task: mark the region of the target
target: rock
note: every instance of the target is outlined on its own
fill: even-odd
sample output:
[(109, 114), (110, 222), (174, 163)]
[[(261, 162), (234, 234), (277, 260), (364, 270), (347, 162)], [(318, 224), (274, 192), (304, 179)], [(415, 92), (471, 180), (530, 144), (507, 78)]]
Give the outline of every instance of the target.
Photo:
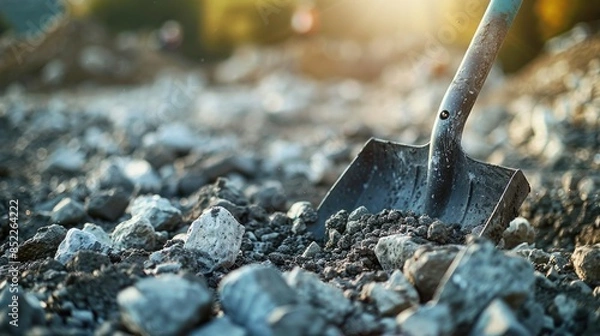
[(294, 234), (301, 234), (305, 232), (307, 228), (306, 224), (302, 219), (298, 218), (296, 219), (294, 219), (293, 222), (291, 230)]
[(545, 314), (544, 308), (541, 303), (536, 300), (536, 293), (530, 293), (527, 298), (525, 302), (519, 308), (515, 313), (515, 315), (518, 319), (520, 324), (528, 330), (530, 335), (539, 335), (541, 330), (544, 328), (545, 318), (547, 317)]
[(402, 269), (406, 260), (411, 258), (420, 245), (415, 242), (411, 237), (403, 234), (398, 234), (380, 238), (375, 248), (375, 253), (378, 260), (384, 270)]
[(51, 217), (51, 221), (54, 223), (60, 224), (64, 226), (74, 225), (78, 223), (85, 218), (85, 213), (84, 208), (82, 204), (67, 197), (63, 199), (53, 208)]
[(284, 273), (284, 277), (288, 285), (295, 290), (301, 302), (309, 304), (317, 309), (326, 320), (336, 324), (342, 323), (344, 319), (352, 310), (352, 304), (350, 300), (344, 296), (343, 292), (338, 288), (332, 286), (320, 281), (316, 274), (303, 270), (296, 266), (292, 271)]
[(236, 154), (232, 155), (228, 155), (222, 156), (218, 155), (214, 156), (209, 159), (202, 162), (200, 168), (201, 175), (205, 177), (209, 181), (214, 181), (220, 177), (236, 173), (251, 177), (255, 175), (257, 170), (257, 162), (253, 157), (245, 155)]
[(124, 213), (129, 201), (129, 193), (121, 189), (113, 189), (94, 192), (90, 195), (86, 204), (86, 209), (88, 214), (93, 217), (104, 219), (110, 221), (115, 221)]
[(86, 250), (94, 251), (105, 254), (109, 251), (110, 247), (102, 243), (92, 234), (76, 228), (72, 228), (68, 230), (64, 239), (60, 244), (56, 252), (54, 259), (65, 265), (68, 261), (72, 259), (77, 251)]
[(511, 249), (520, 244), (524, 242), (531, 244), (534, 242), (535, 236), (535, 232), (528, 220), (522, 217), (518, 217), (511, 221), (508, 228), (503, 232), (504, 246), (507, 249)]
[(275, 309), (284, 306), (298, 304), (299, 300), (294, 290), (289, 287), (279, 271), (271, 267), (253, 264), (241, 267), (225, 276), (219, 285), (219, 294), (224, 312), (237, 324), (244, 326), (250, 335), (263, 336), (273, 335), (268, 319)]
[(67, 147), (60, 147), (52, 153), (48, 159), (47, 169), (51, 171), (55, 170), (73, 173), (79, 172), (82, 169), (85, 162), (85, 154), (78, 150)]
[(214, 319), (213, 320), (190, 332), (188, 336), (215, 336), (219, 335), (236, 336), (248, 336), (246, 330), (235, 324), (225, 315), (225, 316)]
[(449, 239), (451, 234), (451, 230), (449, 226), (438, 220), (431, 222), (428, 228), (427, 233), (427, 239), (441, 244), (445, 244)]
[(111, 264), (109, 257), (107, 255), (92, 251), (86, 250), (81, 250), (76, 252), (75, 252), (74, 256), (65, 265), (68, 271), (75, 272), (82, 272), (91, 273), (95, 270), (99, 270), (103, 266)]
[(85, 223), (82, 231), (90, 233), (94, 235), (98, 241), (99, 241), (103, 244), (111, 247), (113, 246), (113, 242), (110, 237), (108, 233), (106, 233), (102, 227), (92, 223)]
[(251, 202), (271, 212), (276, 211), (285, 211), (287, 199), (284, 189), (280, 182), (276, 181), (267, 181), (267, 182), (259, 186), (250, 187), (246, 192)]
[(149, 251), (154, 250), (156, 239), (156, 234), (153, 227), (147, 218), (139, 216), (132, 217), (132, 218), (117, 225), (111, 235), (114, 247), (117, 249), (123, 250), (131, 248), (142, 249)]
[(408, 302), (397, 293), (387, 288), (381, 283), (372, 282), (364, 285), (361, 294), (362, 299), (374, 302), (379, 312), (382, 316), (395, 316), (412, 305), (412, 303)]
[(452, 318), (450, 308), (444, 304), (436, 304), (428, 303), (426, 305), (406, 310), (397, 316), (396, 322), (397, 322), (403, 335), (410, 336), (452, 336), (455, 329), (455, 324)]
[(449, 246), (429, 247), (422, 247), (417, 250), (412, 257), (405, 262), (403, 270), (407, 278), (415, 287), (423, 301), (429, 301), (433, 296), (444, 275), (452, 262), (460, 250), (460, 246), (447, 245)]
[(302, 257), (311, 258), (312, 258), (317, 254), (321, 252), (321, 248), (315, 241), (311, 242), (304, 252), (303, 251)]
[(268, 320), (269, 326), (272, 331), (272, 335), (306, 336), (321, 336), (326, 328), (327, 323), (318, 311), (307, 305), (291, 305), (275, 308), (269, 316)]
[(461, 329), (467, 327), (474, 322), (475, 317), (495, 298), (502, 298), (512, 307), (519, 307), (533, 290), (535, 278), (532, 265), (524, 259), (507, 255), (496, 249), (492, 243), (487, 240), (480, 243), (472, 243), (458, 254), (443, 278), (433, 299), (436, 302), (446, 304), (451, 310), (456, 324)]
[(416, 306), (419, 302), (420, 298), (416, 290), (400, 270), (395, 270), (390, 276), (385, 284), (385, 288), (393, 291), (399, 295), (404, 301), (412, 306)]
[(121, 158), (116, 161), (124, 176), (135, 186), (139, 188), (141, 193), (155, 193), (160, 191), (162, 184), (160, 178), (149, 163), (144, 160), (124, 158)]
[(143, 138), (143, 144), (147, 147), (157, 145), (167, 148), (178, 153), (187, 153), (196, 146), (201, 144), (201, 140), (198, 135), (194, 133), (190, 127), (186, 124), (176, 122), (160, 125), (156, 132), (147, 134)]
[(548, 311), (552, 318), (559, 324), (566, 322), (572, 321), (577, 313), (577, 309), (578, 302), (562, 293), (555, 296), (554, 299), (548, 308)]
[(95, 169), (88, 175), (87, 180), (88, 187), (92, 190), (115, 189), (120, 189), (129, 192), (134, 189), (134, 185), (130, 179), (125, 174), (115, 160), (105, 160)]
[(117, 300), (122, 316), (123, 323), (130, 331), (146, 335), (179, 335), (187, 331), (198, 323), (206, 320), (210, 317), (212, 298), (208, 289), (201, 281), (193, 281), (174, 275), (169, 274), (153, 278), (148, 278), (140, 280), (131, 286), (118, 293)]
[(293, 204), (287, 212), (287, 216), (293, 220), (300, 219), (305, 223), (314, 223), (319, 218), (316, 211), (310, 202), (305, 201), (301, 201)]
[(187, 238), (184, 247), (187, 249), (198, 251), (203, 254), (198, 261), (211, 271), (219, 267), (229, 267), (234, 263), (240, 248), (245, 229), (224, 207), (212, 207), (203, 212), (198, 219), (193, 222), (187, 232)]
[(19, 261), (28, 261), (38, 259), (42, 259), (53, 256), (56, 252), (57, 248), (66, 236), (67, 231), (62, 225), (53, 224), (52, 225), (40, 228), (33, 237), (25, 241), (18, 249), (18, 257)]
[(40, 326), (45, 325), (44, 311), (40, 302), (35, 295), (26, 291), (20, 286), (18, 286), (18, 280), (7, 282), (0, 294), (0, 330), (3, 330), (2, 334), (13, 335), (26, 335), (35, 326)]
[(346, 223), (346, 227), (345, 232), (348, 234), (353, 234), (358, 232), (361, 231), (362, 228), (364, 224), (363, 222), (356, 220), (350, 220)]
[(535, 265), (548, 264), (550, 261), (551, 255), (541, 249), (531, 248), (527, 243), (523, 243), (511, 249), (510, 254), (518, 255), (528, 260)]
[(577, 247), (571, 257), (572, 262), (576, 273), (580, 279), (593, 286), (597, 286), (600, 285), (600, 243), (592, 246), (583, 246)]
[(470, 333), (471, 336), (505, 336), (503, 335), (526, 336), (531, 335), (529, 331), (522, 325), (521, 325), (508, 305), (500, 299), (494, 299), (483, 311), (478, 318), (473, 328)]
[(135, 199), (132, 203), (130, 211), (132, 216), (136, 216), (138, 215), (147, 218), (155, 230), (163, 230), (170, 231), (176, 228), (182, 222), (182, 215), (181, 211), (172, 205), (168, 200), (157, 195), (151, 196), (141, 196)]
[(348, 212), (345, 210), (341, 210), (329, 218), (325, 220), (325, 225), (326, 229), (330, 231), (330, 230), (334, 229), (338, 231), (340, 233), (344, 233), (348, 219)]

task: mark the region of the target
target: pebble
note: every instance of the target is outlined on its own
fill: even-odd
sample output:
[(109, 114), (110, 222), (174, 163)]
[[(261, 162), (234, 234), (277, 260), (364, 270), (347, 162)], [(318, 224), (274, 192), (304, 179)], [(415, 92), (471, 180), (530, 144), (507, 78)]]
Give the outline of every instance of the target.
[(56, 223), (64, 226), (68, 226), (77, 224), (86, 217), (84, 206), (80, 203), (68, 197), (63, 199), (54, 207), (52, 211), (51, 218), (52, 223)]
[(436, 220), (431, 223), (428, 228), (427, 233), (427, 239), (441, 244), (445, 244), (450, 238), (451, 231), (449, 226), (440, 221)]
[(305, 250), (302, 255), (302, 257), (308, 258), (312, 258), (322, 251), (321, 247), (315, 242), (313, 240)]
[(402, 269), (406, 261), (413, 256), (414, 252), (418, 249), (420, 245), (414, 241), (411, 237), (403, 234), (396, 234), (380, 238), (375, 248), (375, 254), (380, 264), (384, 270)]
[(117, 166), (119, 167), (123, 174), (134, 186), (139, 188), (141, 193), (156, 193), (160, 191), (162, 184), (160, 177), (147, 161), (139, 159), (119, 158), (116, 162)]
[(119, 292), (117, 300), (121, 313), (123, 323), (130, 331), (144, 335), (178, 335), (182, 334), (201, 322), (209, 319), (212, 305), (212, 297), (206, 285), (199, 281), (193, 281), (171, 274), (140, 280), (133, 285)]
[(233, 323), (230, 318), (225, 315), (224, 316), (214, 319), (189, 333), (189, 336), (216, 336), (220, 335), (227, 336), (247, 336), (248, 334), (245, 329)]
[(581, 246), (576, 248), (571, 257), (572, 262), (576, 273), (580, 279), (593, 286), (597, 286), (600, 285), (600, 244), (589, 246)]
[(51, 171), (56, 170), (63, 171), (71, 173), (75, 173), (79, 172), (83, 168), (85, 161), (85, 154), (77, 149), (73, 149), (68, 147), (59, 147), (49, 156), (48, 160), (47, 169)]
[(352, 311), (352, 303), (343, 293), (339, 288), (334, 287), (319, 280), (318, 276), (314, 273), (303, 270), (296, 266), (292, 271), (284, 273), (284, 277), (288, 285), (295, 290), (300, 301), (308, 304), (315, 308), (326, 320), (337, 324), (341, 324), (346, 316)]
[(250, 335), (263, 336), (274, 335), (269, 325), (269, 318), (276, 308), (291, 305), (296, 305), (300, 302), (295, 291), (288, 285), (279, 271), (272, 267), (262, 265), (250, 264), (233, 271), (224, 277), (219, 286), (218, 292), (224, 312), (236, 323), (246, 328)]
[(93, 251), (85, 250), (82, 250), (75, 252), (74, 256), (66, 263), (66, 267), (68, 271), (75, 272), (80, 272), (91, 273), (95, 270), (99, 270), (103, 266), (110, 265), (110, 260), (108, 256), (104, 254)]
[(413, 305), (413, 303), (408, 301), (393, 290), (387, 288), (381, 283), (372, 282), (363, 286), (361, 293), (361, 299), (374, 302), (379, 313), (383, 316), (394, 316)]
[(452, 313), (455, 322), (458, 326), (473, 323), (476, 316), (495, 298), (504, 298), (510, 306), (519, 306), (533, 290), (533, 286), (535, 279), (533, 268), (529, 262), (519, 257), (510, 256), (497, 249), (491, 242), (483, 240), (479, 243), (473, 242), (457, 255), (451, 267), (451, 273), (445, 275), (433, 299), (437, 302), (445, 304), (452, 308)]
[(299, 219), (306, 223), (312, 223), (317, 222), (318, 216), (316, 211), (310, 202), (304, 201), (293, 203), (286, 215), (293, 220)]
[(60, 244), (56, 252), (54, 259), (56, 260), (64, 265), (75, 256), (77, 251), (86, 250), (95, 251), (104, 254), (108, 253), (110, 246), (103, 244), (92, 234), (76, 228), (72, 228), (68, 230), (64, 239)]
[(245, 229), (233, 216), (232, 214), (223, 207), (216, 206), (208, 209), (203, 212), (198, 219), (193, 222), (187, 232), (187, 238), (184, 247), (191, 250), (202, 252), (199, 262), (209, 270), (213, 270), (219, 267), (229, 267), (234, 263), (240, 249)]
[(42, 259), (53, 256), (56, 252), (57, 248), (66, 236), (67, 231), (62, 225), (53, 224), (52, 225), (40, 228), (33, 237), (25, 241), (18, 249), (18, 257), (19, 261), (28, 261), (38, 259)]
[(369, 215), (370, 213), (368, 209), (364, 206), (359, 206), (359, 207), (352, 211), (348, 216), (348, 222), (353, 221), (360, 221), (361, 217), (365, 215)]
[(404, 311), (397, 316), (396, 321), (400, 328), (402, 335), (411, 336), (452, 336), (455, 329), (455, 324), (449, 306), (445, 304), (437, 304), (429, 303), (425, 305), (415, 308), (408, 309)]
[(432, 298), (443, 277), (458, 253), (462, 248), (458, 246), (448, 245), (449, 246), (429, 247), (422, 247), (417, 250), (412, 257), (408, 259), (404, 265), (404, 272), (408, 280), (414, 285), (423, 301), (427, 301)]
[[(7, 281), (0, 293), (0, 329), (10, 335), (24, 335), (35, 326), (45, 325), (45, 320), (44, 311), (40, 302), (35, 295), (27, 291), (22, 287), (18, 285), (15, 287), (9, 286)], [(17, 322), (18, 326), (11, 324), (12, 320)], [(17, 300), (13, 300), (16, 295)], [(11, 330), (11, 332), (6, 331)]]
[(535, 232), (528, 220), (522, 217), (517, 217), (510, 222), (509, 227), (505, 230), (503, 234), (504, 244), (504, 248), (511, 249), (524, 242), (531, 244), (535, 241)]
[(103, 228), (95, 224), (91, 223), (86, 223), (83, 228), (82, 231), (90, 233), (94, 235), (98, 241), (99, 241), (103, 244), (111, 247), (113, 246), (113, 242), (111, 239), (109, 234), (105, 232)]
[(318, 311), (307, 305), (300, 304), (293, 306), (284, 306), (275, 308), (270, 315), (268, 320), (272, 335), (306, 336), (322, 336), (327, 325), (327, 323)]
[(501, 336), (505, 335), (518, 336), (528, 336), (532, 334), (518, 321), (514, 313), (506, 303), (500, 299), (495, 299), (482, 311), (470, 333), (471, 336)]
[(126, 221), (122, 222), (116, 226), (111, 235), (113, 245), (116, 249), (123, 250), (131, 248), (142, 249), (149, 251), (154, 249), (156, 241), (156, 234), (154, 229), (147, 218), (137, 215)]
[(98, 168), (91, 171), (87, 178), (87, 185), (91, 190), (112, 189), (121, 189), (127, 191), (133, 191), (134, 185), (130, 179), (126, 176), (115, 160), (104, 160), (98, 167)]
[(258, 186), (253, 186), (247, 189), (246, 193), (251, 202), (261, 207), (270, 212), (277, 211), (284, 211), (286, 208), (286, 204), (287, 198), (284, 189), (280, 182), (276, 181), (268, 181)]
[(156, 132), (146, 134), (142, 139), (144, 146), (149, 147), (149, 146), (158, 145), (169, 149), (178, 153), (187, 153), (196, 146), (201, 144), (201, 141), (199, 137), (188, 125), (178, 122), (170, 123), (159, 126)]
[(121, 189), (116, 189), (115, 188), (108, 190), (103, 190), (94, 192), (90, 195), (86, 204), (86, 211), (90, 216), (111, 221), (115, 221), (124, 213), (129, 201), (129, 193)]
[(151, 196), (141, 196), (137, 198), (132, 202), (130, 210), (132, 216), (140, 216), (146, 218), (154, 228), (156, 230), (163, 230), (170, 231), (176, 228), (182, 221), (182, 214), (180, 210), (172, 205), (170, 201), (157, 195)]

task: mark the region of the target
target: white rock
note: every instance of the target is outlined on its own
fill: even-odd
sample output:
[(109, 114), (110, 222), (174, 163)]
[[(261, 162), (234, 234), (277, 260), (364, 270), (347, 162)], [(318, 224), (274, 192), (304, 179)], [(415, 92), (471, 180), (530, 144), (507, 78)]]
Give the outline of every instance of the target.
[(231, 213), (224, 208), (219, 206), (215, 206), (204, 211), (199, 218), (192, 223), (187, 233), (187, 238), (184, 247), (188, 249), (202, 252), (202, 256), (199, 261), (211, 270), (220, 267), (229, 267), (234, 263), (240, 248), (245, 229), (233, 216)]
[(384, 270), (401, 269), (403, 268), (405, 261), (411, 258), (420, 245), (414, 242), (410, 237), (403, 234), (398, 234), (380, 238), (375, 248), (375, 253), (378, 260)]
[(182, 214), (180, 210), (173, 206), (170, 201), (157, 195), (151, 196), (141, 196), (135, 199), (132, 203), (130, 211), (132, 216), (136, 216), (138, 215), (147, 218), (156, 230), (170, 230), (180, 223)]
[(113, 243), (108, 233), (106, 233), (102, 227), (92, 223), (86, 223), (83, 228), (83, 232), (87, 232), (93, 234), (97, 239), (99, 241), (103, 244), (112, 247)]
[(160, 178), (156, 172), (148, 162), (144, 160), (133, 160), (124, 158), (115, 162), (122, 172), (124, 176), (128, 178), (135, 186), (139, 186), (142, 192), (158, 192), (161, 188), (161, 182)]
[(106, 254), (110, 248), (108, 245), (103, 244), (92, 234), (76, 228), (72, 228), (68, 230), (65, 238), (60, 244), (55, 255), (54, 259), (63, 264), (65, 264), (74, 256), (77, 251), (86, 250), (94, 251)]
[(138, 215), (133, 217), (129, 220), (123, 222), (116, 226), (111, 236), (115, 248), (119, 249), (136, 248), (141, 248), (147, 250), (151, 250), (154, 248), (156, 240), (156, 233), (147, 218)]

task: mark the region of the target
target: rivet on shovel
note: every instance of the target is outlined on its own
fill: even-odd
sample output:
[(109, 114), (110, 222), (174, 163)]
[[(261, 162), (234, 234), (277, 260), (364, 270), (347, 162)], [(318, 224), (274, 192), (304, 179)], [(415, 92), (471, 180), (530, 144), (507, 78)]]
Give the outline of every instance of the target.
[(469, 114), (491, 68), (509, 28), (523, 0), (492, 0), (485, 13), (457, 72), (440, 105), (433, 128), (430, 143), (423, 146), (412, 146), (376, 139), (369, 140), (358, 155), (330, 190), (320, 205), (318, 211), (318, 221), (309, 228), (318, 240), (325, 236), (325, 221), (340, 210), (351, 211), (362, 205), (374, 213), (386, 209), (408, 210), (438, 218), (447, 223), (458, 223), (467, 231), (475, 231), (497, 243), (500, 239), (510, 220), (516, 217), (518, 209), (531, 189), (521, 170), (502, 167), (477, 161), (464, 154), (460, 143), (463, 129)]

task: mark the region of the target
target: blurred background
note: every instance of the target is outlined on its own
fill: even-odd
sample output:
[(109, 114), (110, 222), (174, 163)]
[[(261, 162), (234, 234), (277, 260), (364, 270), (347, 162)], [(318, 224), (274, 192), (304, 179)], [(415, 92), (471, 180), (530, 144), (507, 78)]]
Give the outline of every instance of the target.
[[(379, 76), (383, 68), (377, 62), (388, 62), (390, 58), (419, 58), (425, 53), (442, 60), (447, 48), (466, 48), (488, 2), (484, 0), (377, 0), (369, 1), (347, 0), (64, 0), (0, 0), (0, 86), (16, 80), (26, 83), (44, 74), (47, 78), (60, 73), (62, 84), (77, 83), (90, 77), (89, 69), (80, 69), (83, 57), (91, 64), (98, 81), (124, 82), (142, 79), (165, 62), (210, 64), (228, 57), (240, 46), (294, 43), (302, 45), (299, 64), (302, 72), (319, 77), (342, 75), (367, 79)], [(600, 19), (600, 0), (526, 0), (499, 57), (504, 72), (516, 72), (540, 53), (546, 42), (583, 22), (594, 22)], [(136, 52), (146, 55), (137, 55), (132, 65), (106, 63), (112, 53), (132, 55)], [(368, 61), (362, 60), (365, 51), (372, 54)], [(340, 60), (352, 62), (350, 66), (340, 65)], [(96, 49), (84, 49), (92, 43)]]

